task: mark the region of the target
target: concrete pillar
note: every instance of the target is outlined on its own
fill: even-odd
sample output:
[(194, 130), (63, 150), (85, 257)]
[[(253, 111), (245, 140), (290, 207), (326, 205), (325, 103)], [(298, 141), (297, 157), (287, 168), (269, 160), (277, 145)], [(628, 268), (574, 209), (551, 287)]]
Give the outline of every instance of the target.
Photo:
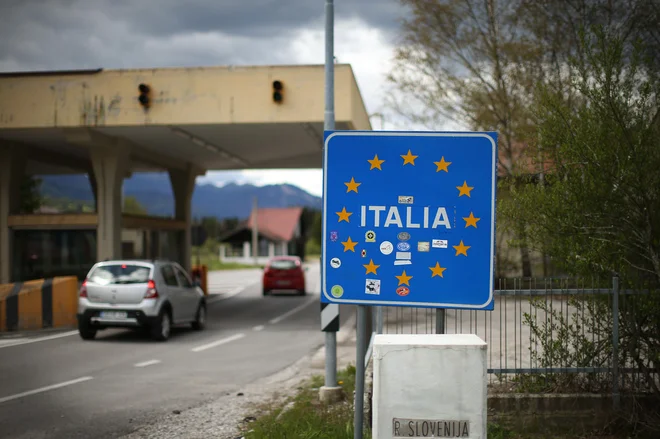
[(425, 334), (380, 334), (375, 337), (373, 348), (373, 438), (412, 437), (458, 437), (485, 438), (487, 422), (487, 344), (474, 334), (429, 335)]
[(192, 200), (196, 178), (201, 173), (189, 165), (185, 170), (169, 169), (169, 175), (175, 200), (175, 219), (185, 222), (185, 229), (177, 234), (177, 244), (178, 254), (180, 258), (179, 263), (187, 272), (191, 273), (191, 249), (192, 241), (191, 237), (192, 215)]
[(122, 193), (123, 181), (130, 169), (130, 148), (122, 142), (113, 142), (108, 145), (91, 145), (90, 150), (95, 182), (98, 220), (97, 237), (97, 261), (121, 258), (122, 206)]
[(272, 242), (268, 242), (268, 255), (271, 259), (274, 255), (275, 257), (275, 244)]
[(12, 261), (12, 232), (9, 227), (8, 221), (9, 215), (19, 213), (20, 209), (20, 189), (22, 180), (25, 176), (26, 156), (22, 151), (15, 148), (0, 146), (0, 283), (7, 283), (11, 281)]

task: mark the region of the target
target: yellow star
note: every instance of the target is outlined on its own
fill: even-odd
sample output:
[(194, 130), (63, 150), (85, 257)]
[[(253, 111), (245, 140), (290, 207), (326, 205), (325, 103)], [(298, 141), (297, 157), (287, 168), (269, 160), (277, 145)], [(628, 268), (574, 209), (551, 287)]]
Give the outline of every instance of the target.
[(412, 277), (414, 276), (411, 276), (407, 275), (405, 270), (403, 270), (403, 273), (399, 276), (395, 276), (399, 281), (398, 285), (402, 285), (404, 284), (410, 286), (409, 282)]
[(476, 228), (477, 228), (477, 222), (481, 219), (479, 218), (474, 217), (473, 213), (471, 212), (469, 217), (465, 217), (463, 218), (466, 222), (465, 228), (472, 226)]
[(469, 198), (470, 196), (470, 191), (475, 188), (474, 187), (470, 187), (468, 186), (466, 181), (465, 180), (463, 186), (456, 187), (458, 190), (459, 188), (459, 197), (465, 195), (467, 195)]
[(408, 152), (406, 155), (401, 155), (401, 156), (404, 160), (403, 165), (408, 164), (408, 163), (413, 165), (414, 166), (415, 165), (414, 160), (419, 156), (413, 155), (412, 154), (410, 148)]
[(448, 172), (448, 166), (453, 162), (446, 162), (443, 155), (440, 161), (436, 162), (433, 162), (437, 167), (436, 173), (442, 170), (446, 172)]
[(377, 269), (381, 266), (379, 265), (375, 265), (372, 259), (371, 258), (369, 264), (362, 265), (366, 268), (366, 272), (365, 274), (373, 273), (373, 274), (377, 275)]
[(351, 191), (358, 193), (358, 186), (360, 186), (362, 184), (360, 183), (355, 182), (354, 178), (352, 177), (350, 182), (343, 183), (347, 186), (347, 193)]
[(342, 211), (335, 213), (339, 216), (338, 221), (339, 222), (343, 221), (350, 222), (349, 218), (352, 214), (351, 212), (347, 212), (345, 207), (343, 207)]
[(456, 251), (455, 257), (461, 254), (468, 256), (467, 254), (467, 250), (472, 247), (470, 246), (465, 246), (462, 240), (461, 240), (459, 245), (457, 246), (453, 246), (453, 247)]
[(355, 252), (355, 246), (356, 246), (358, 242), (352, 241), (350, 237), (351, 236), (349, 236), (347, 241), (341, 242), (341, 243), (344, 247), (344, 252), (349, 251)]
[(371, 165), (370, 170), (377, 169), (382, 170), (381, 165), (386, 160), (379, 159), (377, 153), (372, 160), (367, 160), (370, 164)]
[(444, 277), (443, 274), (443, 272), (447, 269), (441, 267), (437, 261), (436, 264), (434, 267), (429, 267), (429, 268), (432, 272), (432, 277), (438, 276), (440, 277)]

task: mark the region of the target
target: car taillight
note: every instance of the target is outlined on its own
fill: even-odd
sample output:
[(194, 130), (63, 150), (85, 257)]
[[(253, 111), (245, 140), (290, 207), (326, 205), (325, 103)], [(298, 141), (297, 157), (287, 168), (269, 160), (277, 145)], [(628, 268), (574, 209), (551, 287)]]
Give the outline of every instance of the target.
[(88, 281), (84, 280), (80, 288), (79, 295), (79, 296), (83, 298), (87, 298), (89, 296), (87, 295), (86, 282)]
[(154, 281), (153, 280), (149, 280), (147, 286), (147, 290), (144, 297), (146, 299), (151, 299), (156, 298), (158, 297), (158, 293), (156, 289), (156, 285)]

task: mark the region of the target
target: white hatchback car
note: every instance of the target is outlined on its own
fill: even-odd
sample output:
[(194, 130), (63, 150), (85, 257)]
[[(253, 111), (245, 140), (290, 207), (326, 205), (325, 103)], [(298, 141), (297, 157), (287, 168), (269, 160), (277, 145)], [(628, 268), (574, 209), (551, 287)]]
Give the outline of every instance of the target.
[(86, 340), (93, 339), (98, 331), (110, 327), (144, 327), (149, 329), (153, 338), (161, 341), (168, 340), (172, 325), (191, 324), (194, 329), (201, 330), (206, 326), (206, 305), (205, 296), (200, 287), (192, 283), (190, 277), (179, 264), (165, 261), (117, 260), (97, 263), (90, 270), (80, 289), (78, 301), (78, 328), (81, 337)]

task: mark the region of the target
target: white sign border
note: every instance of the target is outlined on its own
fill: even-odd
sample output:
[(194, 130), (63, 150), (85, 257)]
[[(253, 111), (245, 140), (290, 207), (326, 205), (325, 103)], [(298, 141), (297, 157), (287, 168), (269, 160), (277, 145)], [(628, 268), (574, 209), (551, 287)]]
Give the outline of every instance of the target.
[[(331, 303), (379, 306), (413, 306), (435, 308), (480, 309), (486, 308), (493, 301), (494, 292), (495, 219), (496, 201), (497, 170), (498, 162), (496, 142), (492, 137), (484, 132), (438, 132), (364, 131), (335, 131), (327, 137), (324, 143), (323, 172), (323, 226), (321, 270), (322, 275), (321, 288), (323, 296)], [(322, 263), (327, 260), (327, 216), (328, 212), (327, 205), (327, 159), (330, 140), (337, 136), (383, 136), (406, 137), (480, 137), (490, 140), (492, 147), (491, 167), (492, 177), (491, 236), (491, 244), (490, 277), (490, 290), (489, 299), (481, 305), (448, 303), (392, 301), (364, 300), (337, 299), (329, 295), (326, 289), (326, 270)]]

